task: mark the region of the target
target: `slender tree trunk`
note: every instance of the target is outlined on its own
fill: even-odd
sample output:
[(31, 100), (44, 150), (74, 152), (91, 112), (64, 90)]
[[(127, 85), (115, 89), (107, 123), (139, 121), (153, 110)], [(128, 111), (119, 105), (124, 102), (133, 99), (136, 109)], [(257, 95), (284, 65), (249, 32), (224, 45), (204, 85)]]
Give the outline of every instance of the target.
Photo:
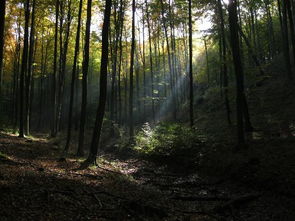
[[(71, 139), (72, 129), (73, 108), (74, 96), (75, 89), (75, 85), (77, 70), (77, 64), (80, 46), (80, 40), (81, 22), (82, 8), (83, 4), (83, 0), (80, 0), (79, 5), (78, 20), (78, 24), (77, 28), (76, 37), (75, 48), (73, 65), (72, 69), (72, 73), (70, 97), (69, 110), (68, 121), (67, 136), (66, 143), (65, 147), (64, 152), (67, 153), (69, 149)], [(77, 153), (78, 156), (82, 156), (84, 155), (83, 150), (83, 148), (79, 149), (79, 147)]]
[[(135, 69), (135, 73), (136, 89), (136, 107), (137, 113), (136, 118), (137, 122), (136, 122), (137, 124), (140, 119), (141, 111), (140, 98), (140, 94), (139, 77), (140, 72), (139, 57), (138, 50), (136, 50), (136, 56)], [(140, 41), (141, 40), (137, 41), (140, 42)], [(139, 48), (139, 43), (138, 46)]]
[(4, 44), (5, 38), (4, 34), (5, 28), (5, 18), (6, 4), (6, 0), (2, 0), (0, 3), (0, 12), (1, 10), (0, 17), (0, 98), (1, 96), (2, 80), (3, 66)]
[(238, 143), (242, 145), (245, 144), (244, 124), (243, 119), (243, 104), (244, 92), (243, 71), (240, 50), (240, 46), (238, 30), (237, 4), (236, 0), (230, 0), (229, 3), (228, 7), (229, 13), (229, 25), (231, 37), (231, 41), (232, 52), (235, 70), (236, 80), (236, 90), (237, 95), (236, 99), (237, 107), (237, 125)]
[(96, 158), (98, 150), (98, 146), (100, 139), (101, 132), (103, 121), (105, 110), (106, 99), (107, 95), (107, 75), (108, 69), (107, 71), (108, 61), (108, 44), (109, 44), (108, 40), (109, 28), (110, 24), (111, 0), (106, 0), (105, 10), (104, 14), (104, 18), (102, 34), (102, 51), (101, 58), (100, 81), (100, 102), (97, 111), (96, 117), (93, 134), (91, 144), (90, 152), (88, 157), (86, 161), (85, 162), (85, 166), (88, 166), (89, 164), (96, 163)]
[(33, 0), (32, 5), (31, 25), (30, 40), (29, 56), (28, 61), (28, 72), (26, 78), (26, 82), (25, 105), (25, 112), (26, 116), (25, 121), (25, 131), (26, 135), (30, 135), (30, 120), (31, 96), (30, 98), (31, 92), (32, 81), (33, 67), (33, 56), (34, 52), (35, 36), (35, 12), (36, 0)]
[(123, 48), (122, 43), (123, 32), (124, 22), (124, 12), (125, 6), (123, 6), (123, 0), (120, 0), (120, 29), (119, 46), (120, 53), (119, 56), (119, 61), (118, 78), (118, 115), (118, 121), (120, 125), (122, 122), (122, 103), (121, 86), (121, 79), (122, 61)]
[[(143, 98), (144, 96), (143, 103), (143, 112), (144, 118), (145, 120), (146, 112), (146, 98), (147, 94), (146, 89), (146, 60), (145, 55), (146, 57), (145, 50), (145, 20), (143, 15), (142, 25), (143, 23), (142, 30), (142, 39), (143, 37), (142, 44), (142, 62), (143, 68)], [(142, 14), (144, 14), (144, 8), (142, 8)]]
[[(114, 123), (115, 109), (115, 102), (116, 104), (115, 95), (115, 87), (117, 71), (117, 64), (118, 58), (117, 60), (118, 44), (120, 31), (119, 28), (120, 28), (119, 19), (117, 19), (117, 3), (115, 3), (114, 6), (114, 14), (115, 32), (115, 36), (113, 44), (114, 46), (114, 51), (112, 57), (112, 69), (111, 88), (110, 107), (110, 120), (112, 121), (112, 125)], [(115, 135), (114, 134), (114, 130), (113, 125), (111, 131), (111, 136)]]
[(24, 101), (25, 77), (27, 72), (28, 56), (28, 47), (29, 33), (29, 29), (30, 9), (30, 0), (26, 0), (25, 5), (25, 19), (24, 38), (24, 42), (22, 58), (22, 62), (20, 80), (20, 122), (19, 133), (19, 137), (24, 137)]
[[(255, 21), (254, 10), (252, 6), (250, 6), (251, 23), (251, 28), (252, 38), (255, 51), (257, 48), (257, 34), (256, 36), (257, 30), (256, 31)], [(255, 53), (257, 52), (256, 50)]]
[(89, 62), (89, 49), (91, 21), (91, 16), (92, 0), (88, 0), (87, 5), (87, 19), (86, 24), (85, 39), (84, 52), (84, 56), (82, 68), (83, 73), (82, 86), (82, 95), (81, 112), (80, 123), (79, 140), (79, 144), (78, 149), (83, 149), (84, 145), (84, 133), (86, 120), (87, 104), (87, 89)]
[(132, 36), (131, 49), (130, 68), (130, 73), (129, 78), (130, 82), (129, 95), (129, 131), (130, 139), (132, 140), (134, 135), (133, 114), (133, 79), (134, 65), (134, 61), (135, 43), (135, 0), (132, 0)]
[(163, 22), (165, 36), (167, 48), (168, 57), (169, 71), (170, 83), (170, 87), (172, 99), (173, 117), (175, 121), (177, 116), (176, 105), (175, 88), (174, 80), (173, 79), (174, 73), (172, 61), (173, 58), (172, 57), (170, 47), (168, 33), (166, 19), (164, 15), (164, 11), (165, 11), (164, 7), (163, 0), (160, 0), (161, 6), (161, 14)]
[(165, 49), (164, 44), (165, 46), (165, 42), (163, 39), (162, 44), (163, 59), (162, 57), (163, 61), (163, 65), (164, 77), (163, 75), (164, 81), (164, 96), (166, 99), (168, 95), (167, 90), (167, 81), (169, 77), (168, 75), (167, 77), (166, 68), (166, 64), (165, 53)]
[[(61, 29), (60, 36), (61, 37), (60, 44), (61, 55), (60, 63), (61, 67), (60, 68), (60, 76), (59, 81), (60, 79), (59, 86), (59, 102), (57, 116), (57, 131), (61, 131), (62, 119), (63, 97), (64, 93), (65, 79), (66, 70), (67, 56), (68, 46), (69, 44), (70, 30), (72, 18), (71, 11), (71, 6), (72, 0), (68, 0), (68, 9), (67, 13), (66, 26), (65, 37), (63, 47), (62, 44), (62, 31)], [(62, 18), (64, 16), (61, 16), (61, 20)]]
[[(268, 0), (266, 0), (264, 1), (267, 15), (268, 30), (269, 36), (269, 44), (268, 42), (269, 48), (269, 56), (270, 60), (272, 60), (275, 53), (275, 37), (273, 25), (273, 21), (270, 8), (270, 1)], [(290, 7), (290, 12), (291, 10), (291, 5)], [(293, 16), (292, 14), (291, 12), (291, 16)]]
[(209, 57), (208, 52), (207, 41), (205, 37), (204, 40), (205, 53), (206, 57), (206, 64), (207, 76), (208, 86), (210, 83), (210, 76), (209, 61)]
[(13, 113), (14, 111), (13, 118), (13, 128), (14, 132), (16, 132), (19, 118), (19, 112), (18, 114), (19, 108), (19, 80), (21, 56), (21, 15), (21, 11), (20, 13), (20, 18), (18, 19), (17, 28), (18, 37), (17, 38), (17, 44), (16, 48), (15, 61), (14, 80), (14, 92), (15, 90), (14, 97), (14, 104)]
[(152, 50), (151, 28), (150, 21), (150, 17), (148, 7), (147, 1), (145, 0), (146, 8), (147, 21), (148, 29), (149, 48), (149, 53), (150, 65), (151, 83), (151, 89), (152, 107), (152, 116), (154, 122), (155, 120), (155, 115), (154, 98), (154, 69), (153, 65)]
[[(192, 39), (192, 4), (191, 0), (187, 1), (189, 2), (189, 74), (190, 82), (189, 86), (190, 90), (190, 125), (193, 129), (194, 123), (194, 101), (193, 82), (193, 51), (192, 46), (193, 48)], [(208, 77), (209, 79), (209, 74)], [(208, 81), (209, 83), (209, 80)]]
[(222, 7), (221, 0), (218, 0), (218, 8), (220, 19), (220, 23), (221, 39), (220, 46), (222, 49), (221, 56), (222, 54), (221, 62), (222, 60), (222, 65), (221, 69), (223, 78), (224, 98), (227, 120), (229, 125), (231, 125), (231, 112), (228, 95), (228, 78), (227, 59), (227, 48), (225, 32), (225, 25)]
[(52, 101), (51, 109), (52, 107), (51, 114), (51, 136), (54, 137), (55, 137), (57, 132), (56, 129), (56, 114), (57, 98), (56, 94), (57, 76), (57, 65), (58, 47), (58, 29), (59, 11), (59, 0), (56, 0), (56, 8), (55, 27), (55, 33), (54, 52), (54, 63), (53, 67), (52, 86)]
[[(290, 50), (289, 47), (289, 37), (288, 24), (286, 3), (283, 0), (282, 11), (282, 30), (283, 40), (284, 54), (286, 65), (287, 71), (287, 75), (290, 80), (293, 76), (293, 74), (291, 68)], [(280, 1), (278, 1), (279, 6), (280, 8)]]
[(37, 127), (39, 131), (41, 128), (41, 123), (43, 115), (42, 111), (43, 107), (43, 87), (44, 81), (43, 83), (44, 73), (44, 69), (45, 64), (44, 60), (45, 60), (44, 50), (45, 46), (44, 47), (45, 42), (44, 38), (44, 25), (42, 25), (41, 40), (41, 58), (40, 73), (39, 90), (39, 100), (38, 107), (39, 105), (38, 122)]
[(283, 4), (285, 4), (285, 6), (287, 10), (287, 12), (286, 12), (289, 22), (290, 36), (292, 45), (293, 59), (295, 62), (295, 34), (294, 25), (293, 16), (291, 8), (290, 0), (285, 0)]
[(63, 34), (65, 32), (64, 29), (64, 6), (66, 2), (67, 1), (60, 1), (60, 6), (59, 4), (60, 9), (59, 24), (59, 61), (57, 85), (58, 85), (57, 90), (57, 101), (56, 119), (56, 133), (58, 133), (60, 114), (60, 112), (59, 112), (62, 101), (62, 95), (63, 75), (63, 68), (64, 52), (63, 45), (64, 41)]

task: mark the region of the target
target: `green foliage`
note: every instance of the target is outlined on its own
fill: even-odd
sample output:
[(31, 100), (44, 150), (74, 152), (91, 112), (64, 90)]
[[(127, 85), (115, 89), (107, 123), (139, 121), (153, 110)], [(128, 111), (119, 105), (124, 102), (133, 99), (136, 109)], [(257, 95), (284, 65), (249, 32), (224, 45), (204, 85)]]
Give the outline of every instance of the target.
[(173, 123), (162, 123), (158, 125), (153, 129), (147, 123), (143, 125), (141, 130), (136, 137), (136, 142), (135, 149), (141, 153), (145, 154), (153, 159), (157, 162), (166, 163), (167, 165), (175, 167), (181, 164), (182, 169), (193, 169), (195, 165), (199, 162), (200, 155), (205, 145), (198, 138), (193, 130), (185, 126), (179, 124)]

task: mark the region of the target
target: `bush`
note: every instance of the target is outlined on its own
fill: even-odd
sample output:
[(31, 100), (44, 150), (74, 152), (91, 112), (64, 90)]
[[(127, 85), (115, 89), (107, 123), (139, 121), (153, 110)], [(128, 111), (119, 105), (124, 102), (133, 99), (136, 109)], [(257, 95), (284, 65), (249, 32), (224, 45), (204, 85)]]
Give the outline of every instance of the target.
[(146, 123), (142, 128), (140, 132), (136, 135), (136, 142), (135, 149), (140, 152), (150, 157), (159, 163), (165, 163), (170, 166), (177, 167), (181, 166), (182, 169), (194, 168), (199, 161), (203, 147), (205, 146), (204, 143), (199, 140), (193, 130), (180, 124), (162, 123), (158, 125), (153, 129)]

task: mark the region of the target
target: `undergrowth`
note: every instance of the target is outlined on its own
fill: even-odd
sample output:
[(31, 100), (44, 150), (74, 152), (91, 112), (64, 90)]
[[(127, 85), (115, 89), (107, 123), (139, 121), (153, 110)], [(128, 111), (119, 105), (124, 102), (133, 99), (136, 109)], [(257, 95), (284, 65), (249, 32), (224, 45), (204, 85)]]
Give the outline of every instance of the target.
[(200, 140), (195, 134), (195, 131), (187, 127), (180, 124), (172, 123), (161, 123), (152, 129), (148, 124), (145, 124), (135, 138), (135, 144), (134, 149), (140, 153), (151, 159), (157, 163), (165, 164), (170, 167), (174, 169), (180, 169), (184, 170), (188, 172), (195, 169), (199, 162), (201, 154), (206, 144)]

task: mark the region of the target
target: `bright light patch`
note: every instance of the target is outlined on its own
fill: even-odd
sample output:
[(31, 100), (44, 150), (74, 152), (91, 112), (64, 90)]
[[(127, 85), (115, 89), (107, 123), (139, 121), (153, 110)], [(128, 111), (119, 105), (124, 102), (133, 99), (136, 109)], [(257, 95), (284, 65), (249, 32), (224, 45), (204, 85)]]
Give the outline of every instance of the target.
[(229, 0), (223, 0), (224, 4), (228, 5), (229, 4)]

